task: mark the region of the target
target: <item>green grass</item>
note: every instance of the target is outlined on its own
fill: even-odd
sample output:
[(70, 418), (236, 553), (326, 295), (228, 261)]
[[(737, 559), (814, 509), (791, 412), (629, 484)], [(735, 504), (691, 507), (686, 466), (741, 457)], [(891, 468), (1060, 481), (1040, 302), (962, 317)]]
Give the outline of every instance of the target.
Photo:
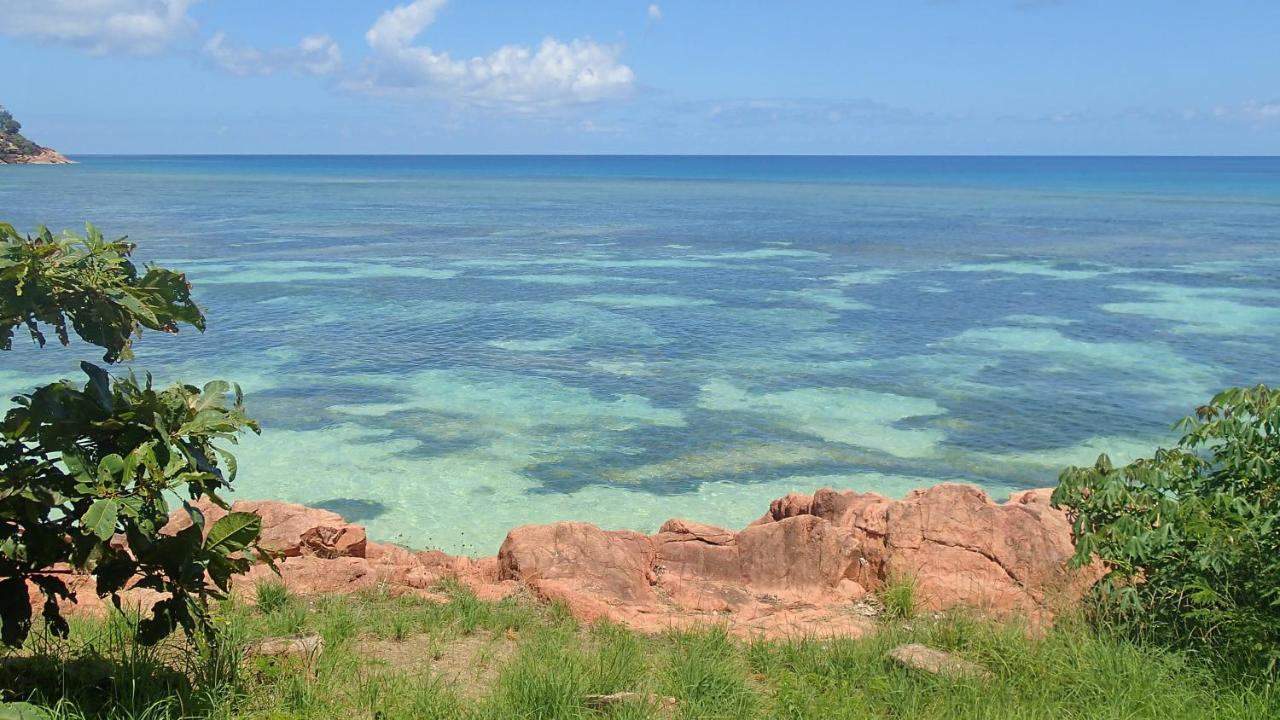
[(883, 605), (884, 614), (887, 618), (895, 620), (908, 620), (915, 616), (918, 602), (917, 598), (915, 578), (907, 575), (896, 575), (890, 577), (883, 588), (878, 593), (878, 597)]
[[(648, 637), (611, 624), (579, 625), (560, 605), (543, 606), (521, 597), (488, 604), (455, 585), (442, 588), (451, 601), (440, 603), (373, 592), (351, 597), (301, 598), (267, 585), (257, 589), (258, 606), (230, 602), (217, 610), (225, 638), (218, 648), (189, 649), (178, 639), (149, 650), (130, 643), (127, 620), (75, 621), (71, 641), (55, 641), (37, 632), (23, 651), (0, 658), (0, 688), (6, 701), (27, 700), (48, 708), (54, 718), (381, 718), (473, 720), (611, 718), (799, 719), (804, 718), (1280, 718), (1280, 696), (1267, 682), (1225, 678), (1183, 655), (1140, 647), (1072, 620), (1034, 638), (1015, 626), (994, 624), (961, 614), (888, 620), (880, 631), (859, 640), (743, 641), (718, 628)], [(992, 670), (994, 679), (944, 679), (903, 669), (886, 660), (887, 650), (904, 642), (920, 642), (957, 653)], [(315, 666), (260, 658), (243, 665), (238, 660), (243, 647), (256, 638), (304, 631), (320, 632), (327, 644)], [(599, 711), (589, 708), (587, 695), (632, 692), (630, 699)], [(665, 696), (679, 699), (674, 710), (659, 707)]]

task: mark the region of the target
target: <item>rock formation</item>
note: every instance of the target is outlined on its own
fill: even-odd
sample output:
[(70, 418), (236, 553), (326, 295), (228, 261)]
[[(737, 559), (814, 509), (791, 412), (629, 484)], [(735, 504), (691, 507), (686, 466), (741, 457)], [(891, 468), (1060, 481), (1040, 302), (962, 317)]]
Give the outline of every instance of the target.
[[(587, 523), (566, 522), (518, 527), (510, 532), (496, 557), (474, 559), (369, 542), (363, 529), (330, 512), (279, 502), (237, 502), (232, 509), (259, 513), (264, 521), (262, 546), (282, 556), (278, 564), (283, 582), (298, 594), (346, 593), (377, 586), (431, 598), (441, 598), (434, 589), (444, 578), (459, 581), (487, 600), (527, 591), (542, 599), (562, 601), (582, 620), (609, 619), (646, 632), (718, 622), (741, 634), (859, 635), (874, 622), (864, 597), (894, 578), (911, 578), (924, 611), (969, 606), (998, 616), (1023, 618), (1034, 625), (1051, 620), (1055, 611), (1076, 602), (1101, 574), (1099, 566), (1070, 571), (1066, 564), (1072, 553), (1069, 522), (1063, 513), (1049, 506), (1049, 490), (1025, 491), (997, 504), (975, 487), (943, 484), (894, 500), (874, 494), (823, 489), (812, 496), (793, 494), (775, 501), (763, 518), (737, 532), (683, 520), (669, 520), (656, 535), (603, 530)], [(261, 565), (236, 582), (235, 591), (251, 599), (256, 583), (273, 576)], [(81, 582), (81, 609), (99, 607), (87, 582)], [(147, 591), (132, 590), (129, 599), (149, 606), (152, 598)], [(190, 523), (180, 510), (168, 528), (175, 532)], [(210, 523), (221, 515), (220, 509), (204, 506)]]
[(21, 126), (4, 107), (0, 105), (0, 164), (69, 164), (73, 162), (56, 151), (36, 144), (25, 137), (20, 132)]

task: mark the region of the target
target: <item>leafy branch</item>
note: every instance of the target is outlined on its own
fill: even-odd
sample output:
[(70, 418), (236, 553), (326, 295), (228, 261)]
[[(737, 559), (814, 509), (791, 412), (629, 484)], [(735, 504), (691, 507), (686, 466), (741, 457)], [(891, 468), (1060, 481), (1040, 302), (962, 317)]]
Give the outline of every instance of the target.
[[(196, 505), (182, 501), (192, 525), (176, 534), (161, 533), (169, 518), (171, 497), (202, 498), (227, 508), (221, 495), (235, 479), (237, 461), (228, 449), (244, 431), (261, 432), (258, 424), (246, 415), (240, 387), (221, 381), (156, 389), (150, 375), (113, 378), (103, 367), (81, 362), (87, 381), (80, 385), (65, 379), (16, 397), (0, 428), (0, 642), (19, 646), (30, 631), (33, 610), (29, 599), (32, 586), (43, 596), (42, 614), (50, 631), (64, 636), (68, 630), (58, 602), (75, 599), (57, 571), (64, 569), (96, 575), (95, 592), (120, 606), (120, 593), (129, 588), (148, 588), (166, 595), (139, 626), (139, 640), (152, 644), (176, 629), (211, 632), (206, 598), (224, 595), (234, 574), (246, 572), (259, 553), (260, 517), (232, 512), (208, 528)], [(47, 326), (65, 346), (71, 329), (82, 339), (105, 349), (105, 363), (132, 357), (132, 341), (146, 328), (176, 334), (181, 323), (204, 329), (204, 317), (192, 298), (185, 276), (172, 270), (150, 266), (141, 274), (130, 259), (134, 246), (124, 240), (108, 241), (90, 224), (84, 237), (68, 233), (56, 238), (44, 227), (28, 238), (0, 223), (0, 349), (10, 349), (14, 330), (22, 325), (42, 347)]]

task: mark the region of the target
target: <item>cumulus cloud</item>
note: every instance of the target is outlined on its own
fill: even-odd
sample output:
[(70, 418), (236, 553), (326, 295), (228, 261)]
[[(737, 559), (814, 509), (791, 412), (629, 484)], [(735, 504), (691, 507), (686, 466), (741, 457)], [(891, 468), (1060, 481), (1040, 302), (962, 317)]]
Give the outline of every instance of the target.
[(341, 67), (342, 61), (341, 49), (336, 41), (328, 35), (315, 35), (304, 37), (296, 47), (265, 50), (231, 41), (222, 31), (211, 36), (201, 49), (205, 57), (216, 69), (240, 76), (268, 75), (281, 70), (290, 70), (313, 75), (328, 75)]
[(445, 0), (416, 0), (383, 13), (364, 36), (373, 53), (365, 77), (347, 86), (354, 90), (378, 94), (400, 94), (434, 96), (464, 104), (524, 112), (535, 112), (571, 105), (585, 104), (626, 96), (634, 90), (635, 75), (628, 66), (620, 62), (620, 49), (580, 38), (566, 42), (547, 36), (538, 46), (505, 45), (485, 55), (462, 59), (413, 42), (433, 23)]
[(0, 33), (57, 42), (79, 47), (92, 54), (122, 53), (140, 55), (156, 54), (166, 49), (175, 39), (192, 31), (196, 25), (187, 12), (197, 0), (5, 0), (0, 10)]

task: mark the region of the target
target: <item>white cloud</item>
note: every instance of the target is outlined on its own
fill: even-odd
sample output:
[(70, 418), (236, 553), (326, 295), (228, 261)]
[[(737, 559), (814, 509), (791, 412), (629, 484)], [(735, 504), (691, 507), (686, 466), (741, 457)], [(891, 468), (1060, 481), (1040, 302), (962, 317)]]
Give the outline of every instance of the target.
[(314, 75), (326, 75), (334, 72), (341, 67), (342, 61), (341, 49), (336, 41), (327, 34), (305, 36), (293, 52), (294, 67), (303, 72)]
[(292, 70), (313, 75), (325, 75), (334, 72), (341, 66), (342, 58), (340, 47), (334, 39), (327, 35), (315, 35), (304, 37), (296, 47), (265, 50), (229, 41), (225, 33), (219, 32), (212, 35), (202, 48), (203, 55), (217, 69), (239, 76), (268, 75), (279, 70)]
[(196, 24), (186, 13), (197, 0), (5, 0), (0, 6), (0, 33), (57, 42), (79, 47), (92, 54), (122, 53), (140, 55), (154, 54), (163, 51), (178, 37), (194, 30)]
[(647, 12), (649, 19), (656, 22), (662, 19), (662, 11), (659, 5), (655, 3), (648, 5)]
[(1232, 121), (1240, 121), (1253, 124), (1260, 124), (1274, 122), (1280, 122), (1280, 102), (1259, 102), (1255, 100), (1250, 100), (1234, 106), (1220, 106), (1213, 109), (1212, 116), (1217, 119)]
[(266, 62), (265, 53), (252, 47), (228, 42), (225, 33), (219, 31), (209, 38), (202, 50), (206, 58), (217, 68), (232, 74), (244, 76), (269, 74), (271, 69)]
[(445, 4), (446, 0), (417, 0), (406, 5), (398, 6), (382, 14), (366, 34), (366, 40), (372, 49), (392, 52), (407, 46), (423, 30), (434, 21), (437, 12)]
[(634, 89), (635, 73), (619, 60), (620, 49), (579, 38), (566, 43), (548, 36), (537, 47), (505, 45), (485, 55), (463, 60), (412, 42), (434, 21), (445, 0), (417, 0), (383, 13), (366, 34), (366, 40), (373, 52), (366, 78), (347, 86), (354, 90), (379, 94), (417, 94), (444, 98), (458, 103), (523, 112), (533, 112), (627, 96)]

